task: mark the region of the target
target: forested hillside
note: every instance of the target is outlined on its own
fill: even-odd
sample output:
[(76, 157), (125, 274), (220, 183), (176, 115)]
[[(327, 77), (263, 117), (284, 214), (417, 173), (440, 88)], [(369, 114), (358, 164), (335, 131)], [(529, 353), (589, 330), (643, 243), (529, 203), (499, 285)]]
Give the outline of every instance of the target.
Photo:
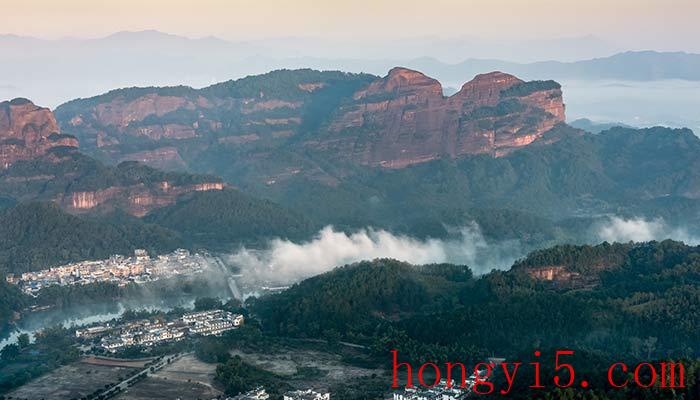
[(0, 299), (0, 332), (4, 330), (9, 322), (13, 321), (15, 317), (15, 313), (20, 312), (27, 303), (27, 300), (17, 287), (6, 282), (3, 274), (0, 274)]
[(115, 254), (132, 254), (134, 249), (144, 248), (156, 253), (168, 252), (185, 245), (179, 234), (171, 230), (143, 222), (138, 219), (122, 213), (92, 218), (81, 218), (63, 212), (58, 206), (47, 203), (26, 203), (0, 212), (0, 272), (9, 273), (19, 273), (86, 259), (103, 259)]
[(155, 211), (146, 217), (144, 221), (178, 232), (190, 243), (212, 249), (230, 250), (234, 243), (256, 243), (262, 240), (278, 237), (300, 240), (309, 237), (320, 227), (302, 215), (288, 210), (270, 201), (258, 199), (233, 189), (195, 193), (181, 199), (178, 203)]
[[(559, 247), (535, 253), (517, 264), (511, 271), (491, 273), (475, 280), (464, 266), (413, 266), (388, 260), (379, 260), (347, 266), (302, 282), (281, 295), (261, 298), (253, 307), (261, 316), (266, 329), (277, 334), (304, 337), (317, 337), (334, 332), (349, 340), (372, 345), (376, 354), (388, 356), (388, 351), (396, 349), (405, 360), (417, 363), (478, 360), (489, 354), (512, 359), (524, 352), (575, 349), (579, 352), (626, 360), (659, 359), (670, 357), (699, 357), (700, 351), (695, 345), (700, 339), (697, 311), (700, 307), (700, 249), (671, 241), (634, 244), (604, 244), (592, 247)], [(533, 269), (558, 264), (585, 275), (595, 275), (594, 283), (584, 279), (585, 285), (564, 287), (551, 280), (532, 274)], [(605, 268), (586, 268), (591, 256), (605, 263)]]

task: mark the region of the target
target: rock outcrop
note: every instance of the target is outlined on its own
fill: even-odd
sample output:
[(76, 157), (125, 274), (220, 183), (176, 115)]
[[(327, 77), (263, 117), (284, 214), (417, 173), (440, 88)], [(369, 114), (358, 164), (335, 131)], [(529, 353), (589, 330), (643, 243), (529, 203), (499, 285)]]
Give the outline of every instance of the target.
[(54, 116), (49, 109), (36, 106), (29, 100), (17, 98), (13, 100), (0, 103), (0, 170), (6, 169), (18, 161), (34, 159), (46, 155), (50, 149), (58, 147), (67, 147), (78, 148), (78, 142), (75, 137), (61, 134)]
[(90, 99), (75, 100), (59, 107), (56, 112), (64, 132), (76, 135), (87, 153), (110, 163), (137, 160), (158, 168), (175, 170), (210, 171), (231, 181), (237, 180), (233, 165), (255, 176), (256, 183), (283, 182), (293, 176), (309, 177), (324, 184), (337, 178), (308, 155), (313, 154), (336, 165), (351, 164), (399, 168), (440, 158), (454, 158), (470, 154), (484, 154), (501, 157), (536, 141), (545, 143), (557, 140), (557, 136), (544, 134), (566, 119), (560, 84), (552, 81), (525, 82), (511, 75), (495, 72), (477, 76), (452, 96), (444, 97), (441, 83), (419, 72), (404, 68), (394, 68), (383, 78), (369, 75), (305, 70), (284, 70), (222, 83), (201, 89), (180, 87), (164, 88), (121, 89)]
[[(140, 217), (155, 209), (175, 203), (180, 196), (196, 191), (223, 190), (225, 186), (220, 179), (174, 173), (164, 173), (136, 163), (124, 163), (117, 167), (107, 167), (81, 154), (78, 150), (78, 141), (74, 136), (62, 134), (50, 109), (39, 107), (25, 99), (16, 99), (11, 101), (0, 103), (0, 169), (4, 170), (0, 177), (0, 193), (17, 200), (50, 200), (59, 204), (67, 211), (75, 213), (111, 211), (117, 208)], [(108, 110), (106, 106), (101, 108), (106, 114), (121, 121), (143, 118), (151, 112), (166, 113), (178, 104), (183, 104), (176, 98), (168, 98), (164, 103), (153, 98), (136, 101), (140, 106), (126, 110)], [(184, 162), (174, 147), (166, 147), (151, 151), (138, 152), (125, 159), (180, 167)], [(21, 161), (25, 161), (23, 167), (16, 164)], [(75, 118), (74, 123), (79, 124), (79, 120)]]
[(499, 72), (480, 75), (464, 85), (459, 92), (449, 97), (443, 96), (441, 83), (418, 72), (402, 68), (395, 68), (385, 77), (373, 83), (366, 89), (355, 94), (353, 102), (342, 107), (325, 135), (309, 142), (310, 146), (329, 152), (338, 158), (362, 164), (398, 168), (442, 157), (456, 157), (467, 154), (489, 154), (495, 157), (500, 157), (537, 140), (556, 125), (565, 121), (565, 111), (560, 86), (554, 82), (525, 82), (513, 76)]
[(224, 190), (224, 184), (220, 182), (210, 182), (198, 184), (176, 185), (167, 181), (154, 184), (139, 184), (128, 186), (116, 186), (94, 191), (87, 191), (64, 193), (58, 196), (56, 200), (64, 210), (74, 213), (82, 213), (95, 211), (106, 212), (116, 209), (122, 209), (138, 217), (143, 217), (155, 209), (167, 206), (176, 202), (180, 196), (191, 192), (217, 190)]

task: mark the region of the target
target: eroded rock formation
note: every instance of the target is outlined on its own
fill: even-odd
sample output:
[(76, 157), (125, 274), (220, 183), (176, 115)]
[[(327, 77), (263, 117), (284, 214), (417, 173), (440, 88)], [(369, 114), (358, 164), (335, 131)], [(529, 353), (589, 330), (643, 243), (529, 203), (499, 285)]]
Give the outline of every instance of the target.
[(497, 157), (507, 154), (540, 138), (557, 124), (565, 122), (565, 111), (560, 86), (554, 82), (524, 82), (513, 76), (499, 72), (480, 75), (464, 85), (459, 92), (449, 97), (443, 96), (441, 83), (418, 72), (402, 68), (395, 68), (384, 78), (373, 83), (366, 89), (355, 94), (354, 102), (341, 108), (339, 115), (332, 123), (326, 135), (310, 145), (335, 153), (338, 157), (362, 164), (398, 168), (446, 156), (455, 157), (466, 154), (488, 154)]
[[(0, 166), (4, 173), (0, 175), (0, 187), (2, 194), (20, 200), (52, 200), (68, 211), (76, 213), (109, 211), (119, 209), (140, 217), (157, 208), (175, 203), (181, 195), (197, 191), (224, 190), (224, 185), (219, 179), (202, 177), (185, 174), (165, 173), (132, 163), (126, 163), (117, 167), (106, 167), (78, 152), (78, 139), (72, 136), (61, 134), (53, 114), (49, 109), (40, 107), (25, 99), (17, 99), (0, 104)], [(132, 121), (146, 117), (151, 112), (164, 114), (184, 103), (175, 98), (158, 99), (150, 97), (136, 101), (139, 107), (132, 107), (126, 110), (114, 110), (107, 106), (99, 107), (111, 118), (121, 121)], [(175, 147), (166, 147), (151, 151), (147, 150), (132, 154), (126, 160), (171, 166), (181, 166), (183, 162)], [(81, 124), (81, 118), (77, 117), (71, 122)], [(24, 166), (15, 165), (20, 161), (26, 161)]]
[(40, 107), (25, 99), (15, 99), (0, 103), (0, 170), (5, 169), (20, 160), (30, 160), (47, 154), (50, 149), (58, 147), (78, 147), (78, 142), (75, 137), (68, 135), (61, 135), (54, 116), (49, 109)]

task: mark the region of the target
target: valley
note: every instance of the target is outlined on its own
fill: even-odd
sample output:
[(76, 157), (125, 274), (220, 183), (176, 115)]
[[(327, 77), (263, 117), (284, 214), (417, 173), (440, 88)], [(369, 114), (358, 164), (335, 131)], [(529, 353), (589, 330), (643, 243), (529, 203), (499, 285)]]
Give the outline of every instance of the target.
[[(565, 94), (560, 83), (550, 80), (528, 82), (503, 72), (480, 73), (449, 97), (438, 81), (410, 68), (395, 67), (384, 76), (309, 70), (280, 70), (197, 89), (182, 86), (118, 89), (93, 98), (73, 100), (51, 111), (20, 98), (0, 106), (0, 206), (0, 321), (3, 331), (0, 396), (16, 398), (146, 398), (165, 393), (188, 398), (236, 396), (262, 387), (275, 400), (296, 390), (330, 392), (339, 399), (390, 398), (394, 394), (386, 384), (390, 350), (399, 350), (404, 363), (459, 361), (477, 364), (491, 357), (528, 362), (535, 350), (577, 348), (577, 362), (600, 398), (634, 396), (634, 387), (616, 393), (605, 384), (597, 366), (614, 361), (634, 362), (683, 358), (691, 366), (698, 361), (694, 310), (700, 214), (700, 140), (690, 129), (609, 127), (592, 133), (566, 124)], [(527, 388), (513, 388), (515, 399), (533, 396)], [(67, 377), (91, 375), (73, 386)], [(146, 359), (152, 364), (134, 368), (130, 363)], [(547, 395), (561, 395), (555, 387)]]

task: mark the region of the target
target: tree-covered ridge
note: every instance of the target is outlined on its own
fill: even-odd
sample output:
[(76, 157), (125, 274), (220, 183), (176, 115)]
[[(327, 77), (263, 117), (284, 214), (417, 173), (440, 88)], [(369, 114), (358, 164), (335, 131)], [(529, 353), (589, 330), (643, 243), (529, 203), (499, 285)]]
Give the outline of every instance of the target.
[(145, 95), (154, 94), (161, 96), (194, 97), (197, 90), (187, 86), (174, 86), (170, 87), (136, 87), (115, 89), (101, 95), (84, 99), (80, 98), (64, 103), (61, 107), (56, 110), (57, 119), (61, 116), (61, 112), (66, 113), (79, 111), (83, 110), (86, 105), (93, 106), (105, 102), (109, 102), (118, 99), (122, 99), (128, 102)]
[(595, 270), (606, 269), (622, 265), (629, 257), (629, 253), (633, 248), (645, 245), (627, 244), (614, 244), (604, 243), (596, 246), (586, 245), (582, 246), (568, 245), (560, 245), (547, 249), (537, 250), (531, 253), (525, 258), (516, 262), (513, 266), (513, 270), (543, 267), (558, 266), (562, 266), (572, 271), (588, 273)]
[(234, 189), (226, 189), (221, 191), (196, 192), (184, 197), (178, 203), (156, 210), (145, 218), (147, 222), (178, 232), (191, 243), (211, 249), (221, 248), (228, 249), (232, 243), (248, 243), (274, 237), (283, 237), (297, 240), (308, 237), (314, 233), (318, 227), (302, 215), (288, 210), (270, 201), (255, 198)]
[(254, 308), (263, 315), (266, 327), (280, 334), (305, 337), (321, 337), (335, 332), (347, 337), (369, 335), (380, 321), (393, 320), (442, 308), (452, 308), (458, 292), (473, 281), (471, 272), (468, 267), (442, 264), (418, 266), (387, 259), (381, 259), (344, 266), (324, 274), (305, 280), (279, 295), (260, 299)]
[(155, 211), (145, 219), (137, 218), (119, 210), (107, 214), (84, 216), (71, 215), (60, 209), (56, 204), (35, 202), (23, 203), (0, 210), (0, 272), (9, 273), (18, 273), (42, 269), (57, 265), (84, 260), (104, 259), (115, 254), (131, 254), (136, 248), (143, 248), (155, 253), (165, 253), (180, 247), (229, 250), (234, 243), (256, 243), (267, 238), (282, 237), (297, 240), (308, 237), (317, 231), (318, 226), (302, 216), (267, 200), (257, 199), (233, 189), (227, 189), (222, 191), (195, 192), (182, 198), (178, 203)]
[[(700, 191), (700, 163), (696, 156), (700, 151), (700, 141), (690, 130), (659, 128), (639, 130), (619, 128), (596, 135), (570, 135), (556, 143), (544, 145), (534, 144), (505, 157), (469, 156), (454, 160), (436, 160), (398, 170), (359, 168), (322, 165), (323, 171), (332, 175), (344, 173), (341, 184), (334, 187), (323, 186), (314, 180), (295, 177), (268, 187), (256, 186), (251, 183), (240, 186), (266, 195), (281, 203), (305, 211), (319, 204), (311, 198), (333, 198), (331, 218), (366, 214), (366, 219), (389, 225), (411, 224), (416, 215), (432, 219), (437, 223), (454, 224), (444, 215), (456, 215), (460, 210), (503, 209), (558, 220), (563, 218), (613, 213), (627, 217), (635, 216), (662, 217), (671, 224), (697, 222), (700, 202), (695, 194)], [(227, 174), (224, 179), (234, 179)]]
[(518, 83), (501, 92), (501, 96), (506, 97), (525, 97), (536, 92), (541, 91), (557, 90), (561, 89), (561, 85), (558, 82), (551, 80), (540, 81), (534, 81)]
[(6, 282), (4, 274), (0, 270), (0, 333), (6, 328), (7, 324), (14, 320), (15, 316), (15, 313), (19, 312), (27, 303), (27, 300), (17, 287)]
[[(400, 349), (406, 358), (418, 362), (446, 362), (445, 358), (460, 356), (471, 359), (493, 354), (509, 358), (526, 349), (566, 349), (616, 355), (622, 360), (633, 360), (700, 355), (698, 326), (700, 305), (700, 254), (698, 248), (671, 241), (623, 245), (602, 245), (595, 249), (584, 247), (559, 247), (551, 251), (556, 260), (575, 260), (590, 254), (616, 259), (623, 253), (626, 258), (618, 268), (603, 272), (599, 285), (586, 289), (562, 289), (551, 282), (537, 279), (517, 268), (507, 272), (496, 271), (475, 280), (466, 272), (453, 275), (463, 267), (433, 266), (427, 274), (421, 268), (393, 261), (381, 260), (343, 267), (323, 275), (306, 280), (280, 295), (260, 299), (253, 309), (262, 317), (265, 328), (280, 334), (311, 338), (337, 331), (345, 338), (361, 342), (372, 342), (378, 352)], [(550, 260), (538, 253), (532, 260)]]
[(255, 76), (249, 76), (236, 80), (219, 83), (202, 89), (201, 94), (205, 96), (211, 96), (219, 98), (257, 98), (262, 96), (290, 101), (302, 101), (307, 99), (312, 91), (303, 89), (300, 85), (311, 84), (322, 84), (326, 86), (340, 85), (345, 82), (349, 82), (358, 88), (378, 78), (374, 75), (349, 73), (337, 71), (320, 71), (309, 69), (300, 69), (296, 70), (282, 69)]
[[(40, 159), (18, 162), (0, 174), (0, 195), (18, 199), (29, 198), (54, 198), (58, 195), (75, 192), (96, 191), (113, 187), (124, 187), (136, 185), (150, 186), (167, 182), (172, 186), (180, 186), (221, 182), (221, 179), (213, 176), (161, 171), (133, 161), (120, 163), (116, 166), (108, 166), (93, 158), (84, 155), (74, 150), (64, 149), (54, 149), (52, 155), (59, 159)], [(57, 154), (58, 151), (66, 151), (62, 154)]]
[(18, 273), (41, 269), (70, 262), (93, 259), (104, 259), (115, 254), (131, 254), (136, 248), (145, 248), (157, 253), (168, 252), (185, 245), (179, 234), (171, 230), (144, 222), (122, 213), (115, 215), (92, 218), (80, 218), (63, 212), (58, 206), (48, 203), (26, 203), (0, 211), (0, 272), (9, 273)]
[[(64, 132), (76, 135), (79, 139), (83, 150), (101, 159), (115, 164), (132, 155), (165, 147), (177, 150), (176, 160), (172, 161), (171, 168), (190, 166), (189, 171), (201, 170), (209, 153), (225, 148), (233, 148), (264, 143), (278, 146), (317, 129), (326, 122), (341, 103), (350, 99), (354, 93), (376, 78), (371, 75), (304, 69), (300, 70), (281, 70), (224, 82), (198, 90), (184, 87), (166, 88), (137, 88), (123, 89), (89, 99), (78, 99), (58, 107), (55, 113)], [(125, 118), (120, 110), (130, 110)], [(220, 170), (213, 170), (215, 174), (220, 175)], [(233, 154), (228, 154), (229, 164)]]

